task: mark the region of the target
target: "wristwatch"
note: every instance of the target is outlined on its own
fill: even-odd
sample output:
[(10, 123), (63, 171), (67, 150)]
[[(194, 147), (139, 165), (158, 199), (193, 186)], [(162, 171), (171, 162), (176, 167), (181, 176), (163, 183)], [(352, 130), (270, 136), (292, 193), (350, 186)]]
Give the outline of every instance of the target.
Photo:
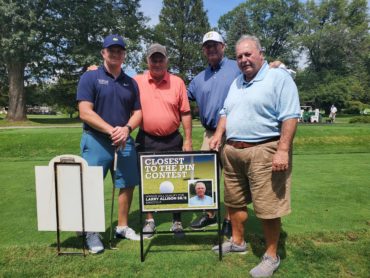
[(126, 124), (125, 127), (127, 127), (129, 129), (129, 133), (133, 132), (132, 131), (132, 127), (130, 125)]

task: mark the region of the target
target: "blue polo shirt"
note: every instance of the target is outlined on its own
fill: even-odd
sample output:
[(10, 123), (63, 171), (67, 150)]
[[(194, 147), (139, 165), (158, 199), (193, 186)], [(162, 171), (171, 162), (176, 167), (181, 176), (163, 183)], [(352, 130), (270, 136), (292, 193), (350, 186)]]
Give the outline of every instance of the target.
[(257, 142), (266, 140), (280, 135), (282, 122), (288, 119), (300, 117), (300, 108), (298, 92), (293, 79), (287, 71), (279, 68), (269, 68), (267, 62), (265, 62), (253, 80), (247, 82), (242, 74), (237, 77), (231, 86), (223, 108), (219, 114), (226, 116), (226, 135), (227, 139), (249, 142)]
[(214, 69), (210, 66), (198, 74), (191, 82), (188, 87), (188, 99), (196, 102), (199, 108), (200, 119), (204, 128), (211, 130), (215, 130), (219, 119), (219, 113), (223, 105), (231, 84), (236, 77), (241, 73), (237, 65), (236, 61), (224, 57), (216, 68)]
[[(101, 66), (96, 70), (86, 72), (82, 75), (78, 84), (77, 95), (77, 101), (87, 101), (94, 104), (93, 110), (105, 121), (114, 127), (117, 126), (124, 126), (129, 120), (132, 111), (141, 109), (139, 94), (139, 90), (136, 81), (135, 81), (121, 70), (121, 74), (116, 79), (111, 74), (107, 72), (104, 66)], [(85, 123), (84, 122), (84, 129), (92, 131), (97, 131)]]

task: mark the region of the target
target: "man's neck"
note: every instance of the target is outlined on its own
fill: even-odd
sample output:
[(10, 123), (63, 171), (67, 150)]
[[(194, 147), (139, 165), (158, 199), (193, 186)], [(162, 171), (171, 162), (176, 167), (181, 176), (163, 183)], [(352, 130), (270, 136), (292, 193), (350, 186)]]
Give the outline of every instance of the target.
[(210, 64), (212, 70), (218, 69), (219, 66), (224, 57), (221, 58), (221, 59), (216, 62), (212, 64)]
[(164, 74), (160, 76), (155, 76), (151, 74), (150, 75), (152, 79), (153, 79), (156, 84), (158, 84), (165, 78), (165, 74)]
[(104, 61), (104, 65), (108, 73), (109, 73), (115, 77), (116, 79), (121, 73), (121, 67), (119, 66), (115, 66), (109, 65), (105, 62)]

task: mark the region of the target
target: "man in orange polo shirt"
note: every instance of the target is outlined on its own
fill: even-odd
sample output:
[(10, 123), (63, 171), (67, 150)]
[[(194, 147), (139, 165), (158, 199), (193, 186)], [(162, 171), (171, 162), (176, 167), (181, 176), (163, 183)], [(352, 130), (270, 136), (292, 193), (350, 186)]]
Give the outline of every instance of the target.
[[(168, 73), (168, 60), (166, 48), (159, 44), (155, 43), (150, 46), (147, 51), (147, 57), (148, 71), (134, 77), (139, 86), (141, 106), (142, 108), (143, 120), (136, 138), (136, 143), (138, 144), (137, 151), (146, 151), (150, 152), (167, 151), (192, 151), (192, 141), (191, 137), (192, 127), (190, 108), (185, 85), (182, 79), (172, 74)], [(171, 229), (178, 238), (184, 236), (180, 213), (173, 213), (173, 223)], [(143, 231), (152, 234), (144, 234), (144, 237), (152, 237), (155, 231), (155, 224), (152, 213), (148, 212)], [(184, 130), (184, 140), (179, 131), (181, 122)]]

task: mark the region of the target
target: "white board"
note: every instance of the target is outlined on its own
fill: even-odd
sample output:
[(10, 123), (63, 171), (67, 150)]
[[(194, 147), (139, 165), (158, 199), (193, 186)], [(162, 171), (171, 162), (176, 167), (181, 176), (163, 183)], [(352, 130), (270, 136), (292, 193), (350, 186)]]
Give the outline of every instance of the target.
[[(72, 155), (62, 155), (51, 160), (48, 166), (35, 166), (36, 187), (37, 209), (38, 231), (57, 231), (54, 165), (54, 164), (67, 160), (82, 164), (82, 176), (83, 194), (85, 231), (94, 232), (105, 232), (104, 194), (103, 173), (102, 167), (88, 166), (85, 160), (78, 156)], [(83, 231), (82, 220), (82, 208), (80, 166), (73, 164), (57, 164), (56, 168), (57, 170), (58, 197), (59, 227), (59, 231)]]

